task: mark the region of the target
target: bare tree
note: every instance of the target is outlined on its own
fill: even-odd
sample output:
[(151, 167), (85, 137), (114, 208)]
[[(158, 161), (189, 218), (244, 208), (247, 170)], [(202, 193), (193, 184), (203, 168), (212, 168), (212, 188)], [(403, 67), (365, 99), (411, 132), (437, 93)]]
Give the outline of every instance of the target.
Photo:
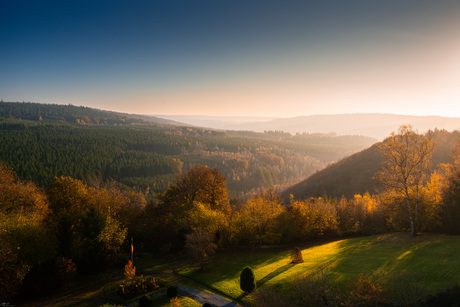
[(186, 244), (185, 246), (188, 253), (199, 262), (201, 269), (203, 270), (205, 262), (208, 260), (209, 256), (213, 255), (218, 246), (213, 242), (213, 236), (207, 232), (196, 227), (191, 233), (186, 235)]
[(383, 143), (378, 147), (384, 158), (381, 169), (376, 177), (385, 187), (401, 196), (405, 199), (410, 220), (411, 234), (415, 236), (417, 231), (417, 221), (420, 191), (426, 177), (427, 171), (430, 167), (433, 144), (428, 138), (413, 131), (411, 125), (404, 125), (399, 128), (398, 133), (393, 132), (390, 137), (386, 138)]

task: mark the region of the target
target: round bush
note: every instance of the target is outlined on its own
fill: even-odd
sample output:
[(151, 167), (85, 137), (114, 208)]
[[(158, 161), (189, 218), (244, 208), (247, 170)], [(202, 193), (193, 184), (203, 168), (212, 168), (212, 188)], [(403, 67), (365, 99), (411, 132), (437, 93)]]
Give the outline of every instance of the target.
[(178, 291), (176, 287), (174, 286), (170, 286), (169, 288), (168, 286), (167, 292), (167, 296), (171, 298), (176, 297), (177, 297), (178, 293)]
[(139, 307), (146, 307), (151, 306), (152, 301), (150, 297), (148, 295), (144, 295), (140, 298), (139, 303)]
[(291, 255), (291, 262), (294, 263), (302, 263), (304, 262), (301, 250), (297, 247), (295, 247), (292, 252)]
[(247, 267), (245, 268), (244, 268), (240, 275), (240, 288), (245, 292), (252, 292), (256, 288), (255, 277), (255, 276), (251, 268)]

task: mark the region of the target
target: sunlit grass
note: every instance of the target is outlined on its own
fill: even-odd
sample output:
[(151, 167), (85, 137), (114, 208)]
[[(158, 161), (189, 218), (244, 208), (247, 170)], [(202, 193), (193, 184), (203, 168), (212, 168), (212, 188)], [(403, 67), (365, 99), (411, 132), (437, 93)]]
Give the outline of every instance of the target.
[(256, 276), (258, 287), (264, 287), (270, 285), (281, 287), (298, 276), (307, 273), (320, 266), (325, 266), (339, 285), (345, 285), (351, 280), (355, 279), (361, 274), (374, 274), (383, 278), (392, 274), (403, 274), (410, 277), (411, 282), (418, 283), (428, 294), (443, 290), (455, 284), (460, 282), (460, 236), (424, 235), (413, 237), (404, 233), (397, 233), (341, 240), (317, 246), (301, 249), (305, 263), (295, 264), (290, 264), (291, 249), (264, 248), (256, 250), (236, 251), (218, 255), (210, 262), (205, 270), (201, 271), (196, 267), (183, 267), (179, 272), (202, 282), (234, 298), (243, 299), (244, 295), (239, 286), (239, 274), (246, 265), (252, 268)]

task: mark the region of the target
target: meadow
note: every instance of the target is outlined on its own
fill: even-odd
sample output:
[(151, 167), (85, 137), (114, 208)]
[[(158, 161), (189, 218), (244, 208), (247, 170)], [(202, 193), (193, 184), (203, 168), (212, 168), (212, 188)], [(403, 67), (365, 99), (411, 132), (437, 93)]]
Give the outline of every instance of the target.
[[(230, 252), (218, 255), (208, 263), (206, 269), (202, 271), (196, 266), (182, 266), (177, 272), (205, 284), (233, 298), (247, 302), (251, 300), (251, 296), (245, 296), (239, 285), (239, 274), (244, 267), (249, 266), (254, 270), (258, 289), (272, 286), (281, 291), (287, 291), (291, 281), (319, 268), (326, 269), (336, 284), (340, 287), (345, 287), (362, 274), (369, 275), (376, 283), (386, 284), (387, 279), (398, 279), (401, 287), (408, 287), (417, 288), (416, 294), (424, 296), (439, 292), (460, 283), (460, 237), (425, 234), (413, 237), (406, 233), (393, 233), (366, 237), (354, 238), (335, 241), (314, 246), (301, 246), (304, 262), (297, 264), (291, 264), (290, 257), (292, 249), (288, 248), (272, 247)], [(402, 292), (410, 289), (401, 289)]]
[[(336, 287), (347, 289), (362, 273), (384, 287), (390, 284), (389, 279), (398, 284), (401, 297), (408, 300), (422, 299), (431, 294), (435, 294), (460, 283), (460, 236), (425, 234), (414, 237), (407, 233), (391, 233), (364, 237), (352, 238), (300, 246), (304, 261), (295, 265), (290, 261), (292, 246), (277, 246), (255, 247), (218, 253), (207, 263), (204, 270), (200, 270), (198, 265), (190, 263), (188, 259), (180, 255), (173, 257), (141, 252), (135, 262), (140, 274), (156, 276), (166, 286), (179, 285), (216, 293), (232, 298), (242, 306), (252, 303), (254, 294), (247, 295), (240, 289), (239, 276), (244, 267), (249, 266), (254, 270), (257, 283), (257, 291), (271, 288), (282, 294), (288, 294), (293, 291), (293, 283), (312, 272), (327, 271)], [(113, 271), (109, 282), (102, 281), (92, 285), (89, 290), (84, 287), (68, 291), (67, 295), (61, 295), (54, 300), (40, 300), (35, 303), (29, 302), (29, 306), (99, 306), (101, 302), (110, 302), (117, 305), (135, 304), (142, 295), (126, 300), (117, 297), (115, 290), (123, 277), (121, 269), (119, 273)], [(152, 306), (169, 306), (169, 298), (161, 294), (153, 300)], [(182, 306), (201, 306), (199, 303), (185, 296), (179, 296)], [(172, 274), (173, 269), (178, 275)], [(153, 291), (150, 295), (155, 296)]]

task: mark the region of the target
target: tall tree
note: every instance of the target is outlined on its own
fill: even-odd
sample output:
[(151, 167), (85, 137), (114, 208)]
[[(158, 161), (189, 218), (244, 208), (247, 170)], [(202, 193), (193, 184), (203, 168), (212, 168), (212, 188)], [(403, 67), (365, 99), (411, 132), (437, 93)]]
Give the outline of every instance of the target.
[(399, 128), (398, 133), (393, 132), (390, 137), (386, 138), (383, 143), (379, 145), (379, 149), (384, 158), (381, 169), (376, 176), (376, 177), (387, 189), (396, 193), (405, 199), (410, 223), (411, 234), (415, 236), (417, 232), (417, 222), (421, 188), (426, 177), (427, 171), (430, 167), (433, 145), (431, 140), (424, 136), (420, 135), (413, 131), (411, 125), (404, 125)]

